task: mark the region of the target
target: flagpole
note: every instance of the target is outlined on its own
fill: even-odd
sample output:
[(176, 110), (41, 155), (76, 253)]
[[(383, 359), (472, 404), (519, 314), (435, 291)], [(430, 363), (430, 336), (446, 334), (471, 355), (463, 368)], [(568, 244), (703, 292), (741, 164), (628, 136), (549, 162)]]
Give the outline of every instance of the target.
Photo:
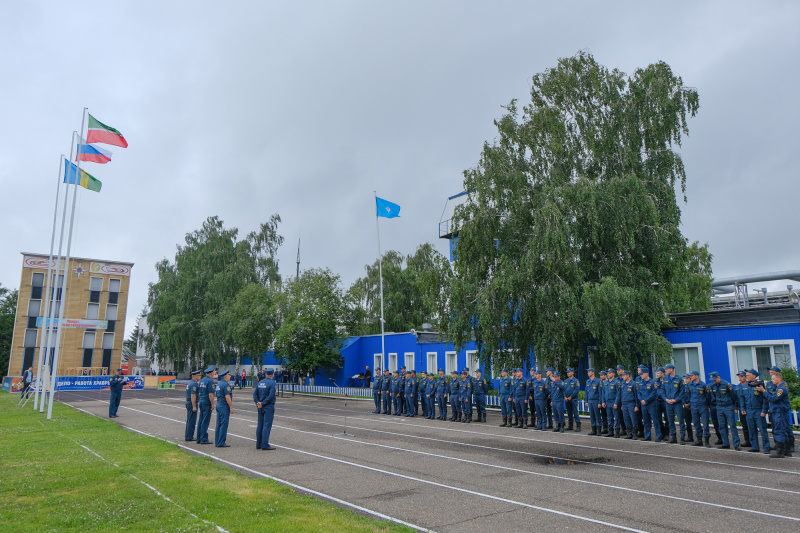
[(75, 181), (71, 210), (64, 270), (64, 274), (63, 287), (61, 295), (61, 312), (59, 318), (53, 362), (51, 386), (48, 408), (47, 419), (51, 419), (54, 396), (57, 385), (59, 350), (63, 329), (62, 323), (66, 309), (65, 301), (67, 296), (68, 276), (70, 269), (70, 259), (76, 202), (78, 185), (77, 181), (80, 174), (81, 155), (83, 148), (85, 121), (88, 108), (83, 108), (81, 131), (78, 139)]
[(380, 318), (381, 332), (382, 364), (384, 369), (388, 368), (385, 356), (384, 312), (384, 301), (382, 275), (382, 260), (380, 244), (379, 219), (377, 215), (377, 194), (374, 190), (375, 199), (376, 213), (377, 246), (378, 251), (379, 269), (380, 291), (380, 306), (381, 314)]
[[(37, 368), (36, 379), (34, 382), (34, 402), (33, 406), (34, 410), (38, 410), (39, 396), (39, 383), (44, 381), (42, 371), (44, 355), (45, 354), (49, 328), (47, 320), (49, 313), (49, 308), (50, 298), (47, 297), (43, 311), (42, 315), (45, 321), (40, 330), (40, 337), (39, 342), (40, 348)], [(53, 260), (57, 222), (58, 204), (64, 155), (60, 156), (59, 171), (54, 209), (52, 233), (51, 234), (51, 242), (48, 260), (48, 267), (45, 288), (45, 295), (50, 295), (51, 291), (51, 283)]]

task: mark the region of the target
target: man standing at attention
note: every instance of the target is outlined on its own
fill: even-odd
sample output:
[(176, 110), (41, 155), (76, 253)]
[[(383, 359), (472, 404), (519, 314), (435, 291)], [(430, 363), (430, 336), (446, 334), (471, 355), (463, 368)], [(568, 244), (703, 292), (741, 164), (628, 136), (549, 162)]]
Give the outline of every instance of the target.
[(579, 381), (575, 376), (575, 371), (573, 367), (568, 367), (567, 372), (567, 378), (564, 382), (564, 391), (568, 421), (568, 425), (567, 430), (581, 432), (581, 422), (579, 414), (579, 408), (578, 404), (579, 400), (580, 385)]
[(186, 389), (186, 401), (185, 405), (187, 412), (187, 420), (185, 430), (185, 441), (194, 441), (194, 434), (197, 423), (197, 399), (198, 383), (200, 379), (201, 370), (196, 370), (191, 373), (191, 379)]
[(262, 450), (273, 450), (276, 448), (269, 444), (269, 440), (274, 418), (274, 414), (276, 397), (276, 387), (273, 379), (273, 370), (267, 370), (266, 377), (258, 383), (254, 389), (253, 398), (258, 410), (258, 421), (256, 433), (256, 448)]
[(214, 379), (216, 376), (216, 370), (214, 364), (204, 370), (205, 375), (198, 384), (198, 392), (197, 396), (199, 409), (198, 414), (197, 444), (209, 444), (208, 435), (208, 427), (210, 423), (211, 415), (214, 410), (214, 405), (212, 398), (214, 387)]
[(128, 379), (122, 375), (122, 370), (118, 369), (115, 376), (112, 376), (109, 381), (110, 394), (109, 411), (109, 418), (114, 418), (118, 417), (117, 412), (121, 399), (122, 390)]
[(230, 447), (226, 442), (230, 414), (233, 412), (232, 399), (232, 384), (230, 384), (230, 372), (226, 370), (219, 375), (219, 379), (216, 388), (217, 412), (217, 417), (215, 429), (215, 447)]

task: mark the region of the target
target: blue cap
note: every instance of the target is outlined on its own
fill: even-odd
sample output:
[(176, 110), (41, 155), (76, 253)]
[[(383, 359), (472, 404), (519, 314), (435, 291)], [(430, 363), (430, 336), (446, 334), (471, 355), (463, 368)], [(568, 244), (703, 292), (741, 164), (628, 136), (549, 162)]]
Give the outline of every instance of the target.
[(743, 370), (739, 372), (738, 371), (737, 376), (744, 377), (746, 374), (747, 373)]
[(537, 369), (534, 369), (534, 374), (542, 375), (540, 374), (542, 374), (541, 370)]
[(590, 372), (595, 372), (595, 369), (592, 367), (591, 367), (587, 369), (587, 372), (592, 371)]
[(607, 372), (603, 370), (601, 370), (599, 374), (602, 375), (607, 375)]
[(669, 363), (664, 367), (667, 369), (675, 369), (675, 368), (674, 364), (670, 363)]
[(210, 366), (204, 370), (204, 373), (208, 374), (214, 372), (215, 370), (215, 365), (212, 365)]
[(715, 371), (713, 371), (709, 373), (709, 377), (711, 378), (715, 378), (719, 377), (719, 373)]
[(657, 372), (661, 372), (663, 373), (665, 372), (665, 368), (663, 367), (659, 367), (658, 369), (657, 367)]
[(266, 369), (265, 372), (266, 375), (269, 376), (274, 374), (274, 370), (270, 368), (268, 369)]
[(620, 370), (624, 369), (624, 366), (623, 365), (619, 365), (615, 368), (618, 370)]
[(574, 368), (570, 367), (568, 367), (567, 370), (567, 372), (573, 372), (573, 373), (575, 372)]
[(399, 368), (401, 369), (406, 369), (406, 366), (404, 365)]
[(554, 377), (560, 377), (560, 372), (556, 371), (553, 374)]
[(196, 370), (191, 372), (191, 375), (197, 375), (203, 372), (200, 370)]
[(412, 369), (410, 372), (413, 374), (416, 374), (416, 370)]
[(462, 369), (462, 373), (467, 372), (465, 373), (469, 373), (469, 369), (465, 367), (465, 368)]
[(458, 372), (456, 370), (452, 370), (451, 373), (452, 374), (458, 375)]
[(482, 370), (480, 368), (476, 368), (475, 371), (476, 372), (481, 372), (482, 374)]
[(759, 376), (759, 372), (755, 369), (750, 369), (745, 371), (748, 373), (750, 373), (756, 376)]
[(387, 369), (382, 370), (385, 372), (389, 372), (391, 371), (387, 368)]
[(502, 372), (504, 372), (508, 373), (508, 369), (507, 368), (504, 368), (500, 371)]
[(226, 371), (221, 372), (218, 377), (224, 377), (224, 376), (229, 374), (231, 372), (228, 370), (224, 370)]
[(380, 367), (376, 367), (375, 371), (378, 372), (382, 371), (381, 370)]
[(546, 371), (554, 372), (554, 368), (552, 367), (548, 367), (547, 366)]
[(695, 370), (696, 371), (692, 371), (690, 374), (694, 376), (698, 376), (698, 377), (700, 376), (700, 372)]
[[(616, 373), (616, 370), (613, 368), (609, 368), (607, 372), (610, 373)], [(616, 368), (619, 370), (623, 370), (624, 369), (620, 367)]]
[(768, 369), (768, 370), (772, 372), (774, 372), (781, 373), (782, 371), (778, 366), (774, 366)]
[(440, 368), (439, 367), (438, 372), (444, 372), (444, 369)]
[(642, 364), (640, 364), (637, 368), (644, 371), (649, 369), (648, 368), (646, 365)]

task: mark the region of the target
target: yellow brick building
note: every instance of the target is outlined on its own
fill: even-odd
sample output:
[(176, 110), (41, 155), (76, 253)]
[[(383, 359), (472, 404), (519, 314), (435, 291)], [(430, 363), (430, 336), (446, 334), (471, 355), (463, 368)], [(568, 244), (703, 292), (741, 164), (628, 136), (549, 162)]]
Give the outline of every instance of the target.
[[(100, 368), (110, 373), (119, 368), (124, 337), (127, 303), (132, 263), (75, 257), (70, 260), (65, 294), (54, 290), (56, 275), (64, 276), (64, 264), (62, 260), (57, 272), (53, 261), (51, 292), (54, 298), (51, 303), (65, 320), (100, 321), (95, 328), (63, 328), (60, 346), (58, 374), (64, 375), (91, 368), (94, 375), (100, 374)], [(43, 328), (37, 326), (37, 319), (44, 316), (47, 283), (48, 255), (23, 253), (22, 271), (9, 366), (7, 375), (16, 376), (21, 375), (24, 369), (38, 364)], [(54, 349), (49, 353), (51, 362)]]

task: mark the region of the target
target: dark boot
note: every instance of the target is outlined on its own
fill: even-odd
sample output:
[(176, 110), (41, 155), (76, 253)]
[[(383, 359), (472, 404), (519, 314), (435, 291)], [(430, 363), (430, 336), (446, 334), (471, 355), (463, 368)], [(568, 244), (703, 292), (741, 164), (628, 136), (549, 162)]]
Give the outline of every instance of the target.
[(620, 431), (620, 435), (624, 437), (627, 437), (628, 433), (625, 428), (621, 428)]
[(483, 412), (485, 413), (482, 413), (482, 422), (485, 423), (487, 422), (486, 416), (487, 418), (487, 413)]
[(785, 454), (784, 443), (776, 443), (774, 448), (775, 448), (773, 452), (768, 456), (771, 458), (783, 458), (787, 456)]
[(630, 434), (625, 435), (623, 439), (630, 440), (633, 438), (633, 435), (629, 433)]
[(687, 439), (688, 441), (692, 441), (694, 440), (693, 431), (691, 427), (691, 425), (687, 425), (686, 429)]
[(511, 427), (518, 427), (519, 425), (519, 419), (515, 414), (513, 424), (511, 424)]
[(675, 434), (674, 434), (670, 436), (670, 438), (669, 443), (674, 444), (678, 443), (677, 442), (677, 438)]
[(602, 436), (607, 437), (614, 437), (615, 433), (615, 429), (611, 427), (609, 427), (607, 433)]
[(794, 457), (793, 456), (793, 450), (791, 444), (787, 442), (788, 443), (784, 443), (784, 456), (788, 458)]
[(524, 418), (521, 420), (521, 424), (519, 426), (520, 429), (527, 429), (527, 420), (528, 419)]
[(568, 427), (566, 429), (570, 431), (573, 431), (573, 424), (571, 421), (568, 425)]
[(723, 442), (720, 433), (716, 433), (716, 443), (715, 441), (714, 445), (721, 445)]
[(559, 427), (559, 431), (560, 433), (564, 433), (565, 429), (564, 428), (564, 424), (560, 424)]
[(590, 433), (588, 434), (592, 436), (597, 435), (597, 430), (596, 426), (592, 426), (592, 429)]
[(554, 424), (553, 432), (559, 432), (560, 428), (560, 424)]
[(635, 431), (632, 431), (628, 434), (631, 435), (633, 441), (639, 440), (638, 439), (637, 435)]
[(507, 417), (502, 417), (502, 419), (503, 423), (498, 427), (507, 427), (508, 423), (507, 421)]
[(710, 437), (703, 437), (704, 443), (706, 448), (711, 448), (710, 439)]
[(686, 443), (685, 437), (681, 436), (680, 443), (680, 445), (685, 445)]
[(608, 431), (608, 426), (606, 425), (602, 425), (601, 429), (598, 430), (598, 434), (602, 434), (605, 435)]
[(581, 426), (579, 425), (577, 425), (575, 431), (576, 432), (581, 432)]
[(618, 428), (614, 430), (614, 438), (619, 438), (620, 436), (620, 429)]
[(744, 447), (752, 447), (751, 442), (750, 444), (749, 439), (745, 439), (744, 442), (742, 442), (741, 446)]

